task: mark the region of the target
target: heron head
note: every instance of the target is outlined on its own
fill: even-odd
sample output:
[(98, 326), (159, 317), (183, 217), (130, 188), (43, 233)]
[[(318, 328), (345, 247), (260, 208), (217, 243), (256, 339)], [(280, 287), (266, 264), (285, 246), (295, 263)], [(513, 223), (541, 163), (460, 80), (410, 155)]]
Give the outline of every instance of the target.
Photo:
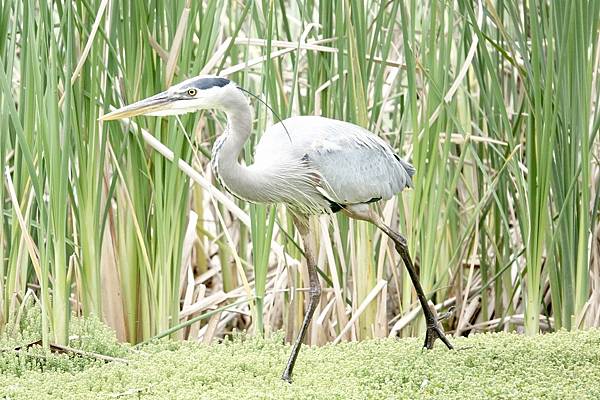
[(102, 116), (99, 120), (115, 120), (139, 115), (162, 116), (176, 115), (206, 109), (221, 109), (231, 102), (231, 98), (245, 98), (235, 83), (225, 78), (213, 76), (199, 76), (187, 80), (173, 86), (165, 91), (123, 107)]

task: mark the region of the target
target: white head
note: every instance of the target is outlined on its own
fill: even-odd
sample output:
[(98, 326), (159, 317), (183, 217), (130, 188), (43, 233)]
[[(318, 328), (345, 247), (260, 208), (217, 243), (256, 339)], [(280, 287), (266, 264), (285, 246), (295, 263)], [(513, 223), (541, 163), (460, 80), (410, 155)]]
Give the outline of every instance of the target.
[(179, 83), (160, 93), (126, 106), (100, 117), (101, 120), (115, 120), (140, 115), (162, 116), (175, 115), (206, 109), (216, 109), (225, 110), (242, 102), (248, 103), (245, 96), (235, 83), (225, 78), (214, 76), (198, 76)]

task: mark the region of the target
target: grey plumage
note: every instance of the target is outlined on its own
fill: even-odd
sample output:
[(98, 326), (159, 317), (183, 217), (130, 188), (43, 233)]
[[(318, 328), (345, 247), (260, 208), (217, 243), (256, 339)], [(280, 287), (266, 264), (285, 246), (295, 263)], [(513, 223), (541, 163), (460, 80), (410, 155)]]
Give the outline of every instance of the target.
[[(401, 159), (385, 141), (365, 129), (351, 123), (328, 118), (313, 116), (297, 116), (274, 125), (265, 132), (256, 148), (255, 163), (276, 165), (285, 160), (298, 160), (305, 168), (305, 174), (317, 174), (318, 178), (311, 181), (314, 191), (313, 196), (320, 195), (330, 202), (345, 205), (371, 202), (375, 199), (389, 199), (412, 184), (411, 178), (415, 171), (409, 163)], [(302, 178), (300, 182), (288, 181), (288, 185), (301, 185), (307, 180)], [(287, 128), (290, 137), (286, 136), (283, 125)], [(268, 166), (263, 165), (262, 170)]]

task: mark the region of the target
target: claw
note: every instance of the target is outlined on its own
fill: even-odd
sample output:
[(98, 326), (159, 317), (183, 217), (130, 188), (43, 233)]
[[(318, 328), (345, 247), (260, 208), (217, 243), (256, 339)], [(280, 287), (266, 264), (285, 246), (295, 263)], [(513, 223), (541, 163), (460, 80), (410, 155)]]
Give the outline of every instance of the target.
[(450, 349), (454, 348), (446, 336), (442, 326), (439, 322), (451, 316), (454, 311), (454, 307), (450, 307), (447, 312), (438, 317), (438, 315), (432, 302), (429, 300), (428, 305), (429, 313), (424, 311), (427, 324), (427, 328), (424, 347), (429, 350), (433, 348), (435, 340), (438, 338)]
[(439, 338), (447, 347), (448, 349), (452, 350), (453, 346), (452, 345), (446, 336), (440, 324), (439, 324), (437, 320), (430, 323), (428, 321), (424, 347), (429, 350), (433, 348), (435, 340)]

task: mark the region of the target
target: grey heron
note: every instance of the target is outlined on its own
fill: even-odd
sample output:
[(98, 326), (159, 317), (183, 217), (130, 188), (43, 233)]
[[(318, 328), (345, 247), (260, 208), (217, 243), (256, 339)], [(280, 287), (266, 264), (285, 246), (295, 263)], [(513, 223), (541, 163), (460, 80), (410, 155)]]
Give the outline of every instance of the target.
[(382, 219), (369, 205), (374, 202), (389, 199), (411, 185), (415, 170), (410, 164), (399, 157), (385, 141), (362, 127), (347, 122), (316, 116), (298, 116), (281, 121), (267, 129), (256, 147), (253, 164), (245, 165), (239, 162), (245, 143), (251, 134), (253, 115), (245, 91), (227, 78), (212, 76), (200, 76), (183, 81), (160, 93), (104, 115), (99, 119), (112, 120), (141, 115), (163, 116), (176, 115), (206, 109), (224, 110), (228, 121), (226, 130), (215, 142), (212, 153), (212, 165), (215, 176), (226, 189), (239, 198), (255, 203), (284, 204), (292, 211), (295, 225), (302, 239), (309, 278), (309, 301), (302, 324), (281, 379), (291, 382), (292, 372), (304, 337), (320, 298), (321, 290), (316, 264), (316, 250), (311, 243), (309, 218), (314, 215), (341, 211), (349, 217), (371, 222), (391, 238), (406, 267), (417, 294), (427, 325), (424, 347), (431, 350), (437, 337), (451, 350), (451, 345), (428, 303), (408, 251), (406, 239), (384, 223)]

